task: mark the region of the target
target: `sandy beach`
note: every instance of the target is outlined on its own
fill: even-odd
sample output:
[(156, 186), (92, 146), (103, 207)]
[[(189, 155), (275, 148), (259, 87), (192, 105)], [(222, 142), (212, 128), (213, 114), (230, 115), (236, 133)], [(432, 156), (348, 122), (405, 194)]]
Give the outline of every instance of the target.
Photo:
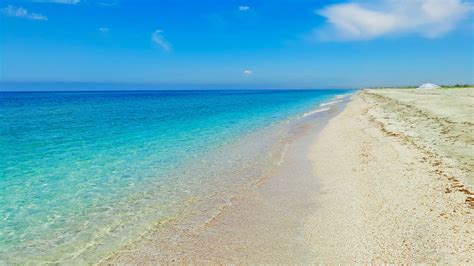
[(333, 118), (327, 123), (316, 125), (302, 124), (286, 142), (286, 149), (275, 168), (254, 187), (235, 198), (213, 218), (196, 226), (181, 223), (152, 231), (142, 239), (113, 254), (103, 264), (202, 263), (284, 263), (472, 263), (474, 259), (474, 196), (472, 192), (473, 170), (473, 104), (474, 90), (454, 90), (428, 91), (404, 90), (360, 90), (343, 109), (332, 108)]
[(305, 223), (305, 238), (317, 255), (314, 261), (329, 263), (471, 263), (474, 259), (474, 210), (472, 189), (474, 150), (473, 136), (474, 90), (464, 89), (446, 90), (364, 90), (358, 93), (344, 111), (330, 122), (314, 143), (310, 157), (314, 163), (314, 174), (320, 178), (321, 191), (315, 195), (319, 208)]
[(1, 0), (0, 11), (0, 265), (256, 265), (441, 264), (474, 265), (474, 0), (323, 0), (239, 1)]

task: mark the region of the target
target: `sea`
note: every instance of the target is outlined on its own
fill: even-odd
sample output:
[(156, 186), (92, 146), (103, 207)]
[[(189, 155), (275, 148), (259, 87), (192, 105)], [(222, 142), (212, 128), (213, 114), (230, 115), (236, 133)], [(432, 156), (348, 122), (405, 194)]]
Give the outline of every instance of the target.
[(86, 87), (75, 91), (0, 92), (0, 264), (94, 263), (158, 226), (164, 226), (171, 221), (176, 224), (183, 217), (196, 216), (197, 221), (205, 221), (207, 216), (214, 215), (237, 194), (257, 186), (281, 157), (283, 141), (296, 122), (330, 110), (331, 106), (354, 91), (341, 89), (321, 90), (151, 90), (101, 91), (96, 88), (88, 92)]

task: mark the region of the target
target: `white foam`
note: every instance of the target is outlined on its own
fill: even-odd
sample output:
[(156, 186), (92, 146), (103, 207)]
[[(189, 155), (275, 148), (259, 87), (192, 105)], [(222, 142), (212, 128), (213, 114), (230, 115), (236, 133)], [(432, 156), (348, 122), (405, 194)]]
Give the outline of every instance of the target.
[(330, 110), (330, 108), (328, 107), (324, 107), (326, 108), (319, 108), (315, 110), (308, 112), (302, 115), (302, 117), (304, 117), (318, 113), (323, 112)]
[(343, 101), (341, 100), (333, 100), (335, 101), (324, 102), (326, 103), (321, 103), (319, 106), (321, 107), (335, 104)]
[(342, 99), (350, 95), (351, 94), (341, 94), (343, 95), (339, 95), (335, 96), (335, 99)]

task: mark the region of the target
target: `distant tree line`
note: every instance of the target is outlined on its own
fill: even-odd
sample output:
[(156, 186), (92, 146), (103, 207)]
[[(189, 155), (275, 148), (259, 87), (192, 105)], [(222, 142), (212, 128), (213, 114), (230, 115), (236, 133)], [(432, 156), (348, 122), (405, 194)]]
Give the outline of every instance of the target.
[(440, 87), (447, 88), (474, 88), (474, 84), (457, 84), (453, 85), (443, 85)]

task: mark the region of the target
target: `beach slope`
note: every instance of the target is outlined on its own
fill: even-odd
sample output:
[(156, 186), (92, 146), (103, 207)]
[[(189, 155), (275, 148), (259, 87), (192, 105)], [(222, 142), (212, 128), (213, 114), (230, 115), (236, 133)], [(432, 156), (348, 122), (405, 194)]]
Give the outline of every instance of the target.
[(320, 209), (305, 220), (305, 239), (317, 255), (316, 261), (336, 263), (380, 263), (474, 263), (474, 196), (472, 192), (474, 149), (473, 121), (474, 105), (474, 90), (466, 89), (440, 90), (388, 90), (363, 90), (356, 94), (345, 110), (331, 121), (323, 130), (313, 145), (309, 157), (313, 162), (314, 174), (320, 178), (321, 191), (314, 196)]

